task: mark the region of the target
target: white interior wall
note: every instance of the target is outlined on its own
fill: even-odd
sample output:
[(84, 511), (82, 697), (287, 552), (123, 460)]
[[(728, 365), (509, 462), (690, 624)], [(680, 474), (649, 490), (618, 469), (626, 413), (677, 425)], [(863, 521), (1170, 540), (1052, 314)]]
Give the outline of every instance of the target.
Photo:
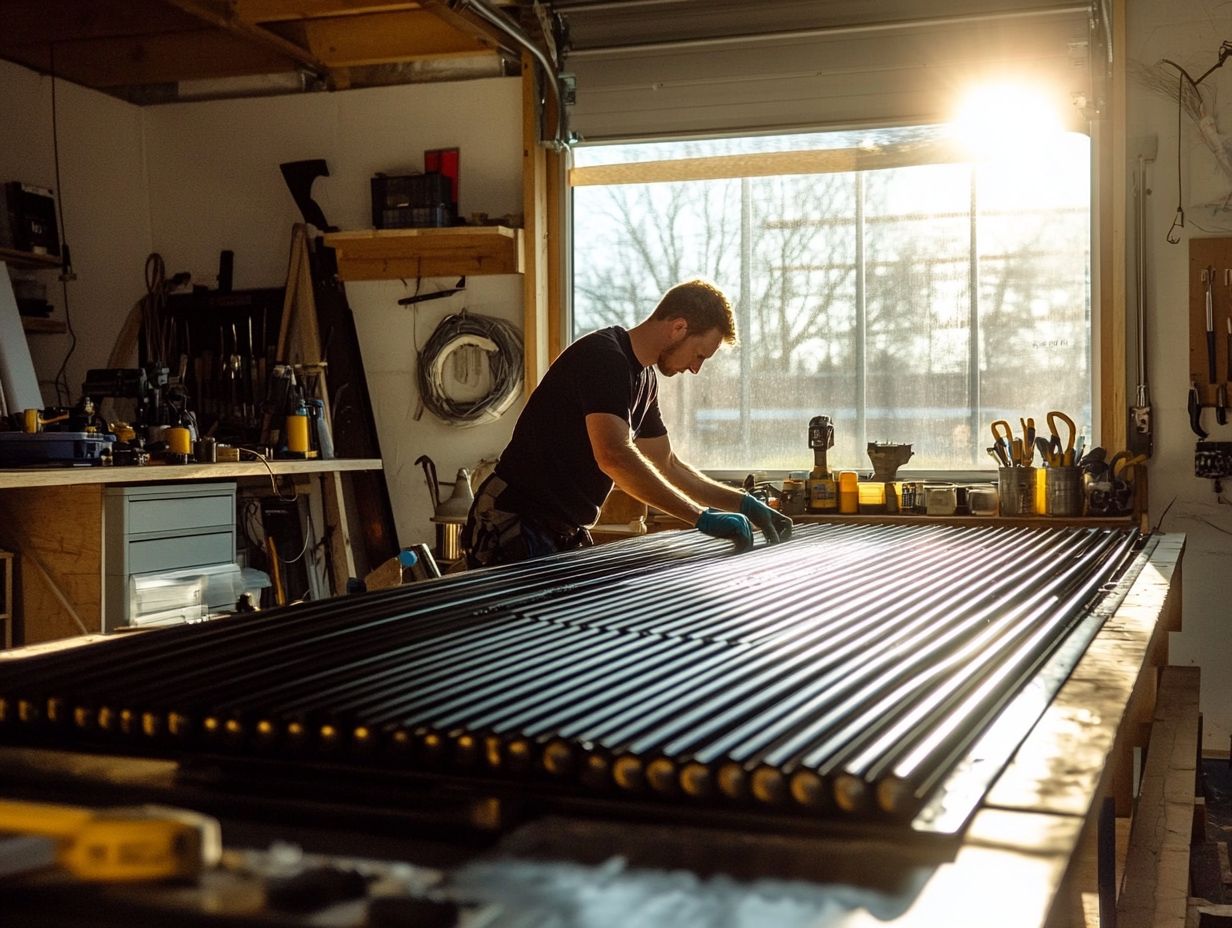
[[(284, 284), (292, 224), (301, 218), (277, 167), (281, 162), (324, 157), (331, 175), (317, 181), (312, 191), (330, 223), (346, 229), (371, 227), (369, 179), (377, 171), (394, 174), (423, 169), (423, 150), (458, 146), (460, 153), (459, 213), (498, 216), (521, 211), (521, 88), (517, 77), (357, 90), (336, 93), (178, 104), (144, 109), (153, 242), (166, 259), (169, 273), (185, 269), (213, 285), (221, 249), (234, 250), (236, 288), (279, 286)], [(521, 401), (495, 423), (463, 429), (451, 427), (426, 412), (416, 421), (415, 352), (443, 317), (462, 308), (511, 320), (521, 329), (522, 303), (520, 276), (469, 277), (464, 294), (410, 308), (396, 306), (396, 300), (415, 290), (415, 280), (347, 283), (348, 300), (354, 311), (400, 543), (433, 541), (429, 492), (414, 459), (425, 453), (435, 460), (442, 479), (450, 482), (457, 469), (495, 456), (507, 444)], [(423, 293), (455, 284), (456, 278), (422, 281)]]
[[(1219, 577), (1232, 566), (1232, 506), (1219, 503), (1209, 480), (1193, 477), (1194, 436), (1189, 427), (1186, 406), (1188, 383), (1188, 240), (1195, 237), (1232, 235), (1232, 211), (1203, 208), (1199, 204), (1224, 201), (1232, 190), (1232, 176), (1223, 172), (1189, 120), (1185, 120), (1181, 153), (1187, 223), (1178, 245), (1165, 242), (1177, 206), (1177, 101), (1138, 77), (1129, 81), (1129, 158), (1136, 158), (1136, 140), (1152, 135), (1158, 137), (1158, 156), (1151, 170), (1152, 193), (1149, 199), (1148, 290), (1148, 366), (1155, 425), (1155, 452), (1149, 466), (1152, 524), (1187, 536), (1183, 576), (1183, 631), (1172, 640), (1171, 662), (1202, 666), (1201, 708), (1204, 718), (1204, 750), (1227, 752), (1232, 729), (1232, 635), (1228, 630), (1229, 608)], [(1154, 68), (1164, 57), (1183, 65), (1195, 79), (1215, 62), (1220, 41), (1232, 38), (1232, 8), (1216, 0), (1179, 4), (1166, 0), (1138, 0), (1128, 4), (1129, 52), (1131, 64)], [(1213, 73), (1203, 85), (1217, 91), (1214, 115), (1222, 131), (1232, 134), (1232, 67)], [(1212, 440), (1232, 441), (1232, 425), (1218, 426), (1210, 409), (1205, 411), (1202, 421)], [(1159, 70), (1174, 87), (1178, 72), (1166, 67)], [(1232, 500), (1232, 484), (1223, 495)], [(1136, 366), (1130, 358), (1130, 377)]]
[[(64, 81), (55, 82), (60, 159), (60, 200), (77, 280), (68, 284), (69, 308), (78, 343), (65, 372), (72, 395), (64, 399), (75, 402), (87, 369), (104, 366), (118, 331), (131, 306), (144, 294), (143, 263), (151, 248), (150, 212), (148, 207), (141, 108)], [(53, 189), (57, 188), (52, 129), (52, 79), (0, 60), (0, 181), (18, 180)], [(70, 347), (69, 335), (33, 335), (27, 339), (47, 404), (57, 401), (51, 382)], [(64, 300), (57, 270), (14, 271), (45, 283), (50, 301), (57, 307), (53, 318), (64, 320)]]
[[(292, 224), (301, 218), (277, 167), (283, 161), (325, 157), (332, 174), (317, 181), (313, 193), (331, 223), (346, 229), (370, 227), (369, 177), (375, 172), (400, 173), (421, 169), (424, 148), (461, 148), (460, 212), (500, 216), (521, 211), (520, 82), (516, 77), (475, 81), (141, 108), (59, 81), (57, 98), (65, 222), (79, 279), (69, 289), (79, 343), (68, 372), (74, 401), (86, 369), (103, 365), (129, 308), (144, 294), (143, 264), (150, 250), (162, 253), (169, 273), (190, 270), (198, 282), (214, 287), (220, 250), (235, 251), (235, 287), (266, 287), (284, 284)], [(416, 457), (428, 453), (450, 484), (457, 469), (497, 455), (509, 438), (521, 400), (495, 423), (464, 429), (452, 427), (426, 413), (416, 421), (415, 352), (443, 317), (464, 308), (522, 324), (521, 278), (510, 275), (469, 278), (466, 293), (411, 309), (396, 306), (396, 299), (415, 290), (415, 280), (348, 284), (379, 432), (400, 543), (432, 542), (429, 495)], [(54, 188), (50, 79), (0, 61), (0, 176)], [(39, 377), (50, 382), (67, 351), (68, 336), (33, 336), (28, 338)], [(59, 317), (63, 315), (55, 271), (40, 271)], [(452, 279), (422, 281), (423, 293), (454, 284)], [(45, 401), (54, 402), (54, 391), (44, 388)]]

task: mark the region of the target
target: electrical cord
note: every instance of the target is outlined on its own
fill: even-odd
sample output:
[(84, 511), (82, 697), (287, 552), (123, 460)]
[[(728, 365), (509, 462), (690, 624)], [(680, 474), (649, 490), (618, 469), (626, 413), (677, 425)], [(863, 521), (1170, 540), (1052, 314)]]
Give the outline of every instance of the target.
[[(1201, 130), (1204, 117), (1204, 105), (1199, 86), (1210, 74), (1224, 65), (1227, 59), (1232, 53), (1232, 43), (1225, 41), (1220, 46), (1216, 63), (1195, 80), (1181, 65), (1169, 59), (1162, 59), (1163, 63), (1177, 69), (1179, 73), (1177, 99), (1178, 97), (1177, 116), (1178, 134), (1177, 149), (1177, 180), (1178, 202), (1173, 222), (1166, 235), (1167, 243), (1178, 244), (1181, 240), (1180, 230), (1184, 228), (1186, 219), (1183, 203), (1183, 190), (1181, 174), (1181, 168), (1183, 113), (1187, 108)], [(1192, 89), (1193, 99), (1187, 101), (1186, 86)]]
[(285, 502), (291, 502), (298, 499), (298, 489), (290, 496), (283, 496), (277, 487), (276, 476), (268, 459), (259, 453), (246, 448), (239, 447), (237, 450), (241, 454), (246, 454), (250, 455), (261, 462), (266, 468), (269, 473), (273, 495), (279, 500)]
[[(514, 401), (522, 387), (522, 340), (520, 332), (505, 320), (462, 311), (443, 318), (418, 354), (417, 376), (421, 405), (452, 426), (469, 427), (498, 419)], [(445, 388), (443, 374), (445, 361), (459, 351), (468, 348), (479, 348), (486, 354), (491, 378), (490, 388), (486, 394), (474, 400), (458, 401), (449, 396)]]
[(67, 283), (75, 278), (65, 228), (63, 209), (63, 191), (60, 170), (58, 138), (57, 84), (55, 62), (55, 46), (53, 42), (49, 49), (53, 157), (56, 191), (56, 206), (58, 214), (60, 239), (62, 246), (61, 280), (66, 329), (71, 341), (54, 379), (54, 385), (58, 404), (71, 402), (73, 393), (67, 381), (67, 366), (77, 347), (77, 339), (71, 316)]

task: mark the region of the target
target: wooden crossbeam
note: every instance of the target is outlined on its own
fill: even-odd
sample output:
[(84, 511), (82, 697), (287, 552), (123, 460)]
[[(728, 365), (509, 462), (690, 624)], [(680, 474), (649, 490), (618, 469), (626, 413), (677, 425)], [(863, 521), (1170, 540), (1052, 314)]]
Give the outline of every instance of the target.
[(171, 4), (205, 22), (250, 41), (269, 48), (322, 74), (328, 70), (324, 63), (303, 47), (259, 25), (234, 16), (229, 4), (220, 0), (166, 0)]
[(491, 50), (491, 43), (459, 31), (436, 15), (422, 10), (410, 10), (338, 17), (306, 19), (279, 24), (279, 31), (295, 40), (329, 68), (352, 67), (421, 59), (475, 54)]
[[(90, 87), (103, 88), (145, 84), (172, 83), (177, 81), (285, 72), (292, 70), (296, 64), (272, 49), (258, 46), (214, 29), (204, 28), (193, 32), (181, 32), (132, 38), (108, 38), (55, 44), (55, 74)], [(50, 72), (52, 63), (49, 46), (38, 45), (8, 47), (0, 42), (0, 49), (7, 58), (36, 70)]]

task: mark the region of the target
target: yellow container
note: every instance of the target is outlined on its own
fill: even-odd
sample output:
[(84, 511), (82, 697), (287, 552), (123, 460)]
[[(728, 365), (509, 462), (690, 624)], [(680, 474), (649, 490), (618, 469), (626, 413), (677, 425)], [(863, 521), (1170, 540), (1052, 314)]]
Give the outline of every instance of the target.
[(886, 512), (886, 488), (883, 482), (864, 482), (858, 484), (857, 495), (859, 513), (864, 514), (881, 514)]
[(838, 474), (838, 511), (843, 514), (856, 514), (859, 510), (859, 500), (858, 475), (851, 471), (843, 471)]
[(294, 414), (286, 416), (286, 441), (287, 451), (292, 454), (305, 455), (309, 449), (309, 437), (308, 416), (299, 414)]
[(1035, 468), (1034, 509), (1034, 513), (1041, 515), (1048, 513), (1047, 504), (1048, 499), (1047, 492), (1047, 478), (1048, 468), (1043, 467)]

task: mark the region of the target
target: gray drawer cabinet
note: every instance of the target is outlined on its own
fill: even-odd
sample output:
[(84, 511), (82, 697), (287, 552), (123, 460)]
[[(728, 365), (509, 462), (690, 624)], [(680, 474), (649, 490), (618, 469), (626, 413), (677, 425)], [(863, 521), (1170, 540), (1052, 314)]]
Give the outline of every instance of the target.
[(109, 632), (129, 623), (129, 580), (134, 575), (161, 572), (175, 572), (235, 563), (236, 553), (236, 484), (223, 482), (167, 485), (107, 487), (104, 494), (104, 592), (103, 631)]

